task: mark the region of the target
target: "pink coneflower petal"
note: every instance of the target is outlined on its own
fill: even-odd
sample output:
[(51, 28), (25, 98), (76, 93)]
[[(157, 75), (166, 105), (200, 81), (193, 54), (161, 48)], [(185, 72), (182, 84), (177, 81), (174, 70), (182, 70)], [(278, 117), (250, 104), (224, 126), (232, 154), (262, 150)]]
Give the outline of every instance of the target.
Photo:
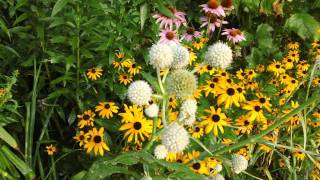
[(161, 30), (160, 34), (160, 38), (159, 42), (162, 43), (175, 43), (175, 44), (179, 43), (179, 40), (177, 36), (176, 31), (175, 31), (168, 29), (165, 29)]
[(228, 40), (234, 43), (238, 43), (242, 41), (246, 40), (243, 34), (239, 29), (233, 28), (231, 29), (224, 29), (222, 33), (222, 35), (226, 35)]
[(160, 28), (162, 29), (166, 29), (168, 28), (172, 30), (174, 25), (178, 28), (182, 25), (186, 25), (185, 13), (177, 10), (175, 7), (169, 7), (174, 16), (174, 18), (171, 18), (159, 13), (154, 14), (153, 17), (154, 18), (156, 19), (156, 22), (160, 24)]
[(200, 27), (203, 27), (208, 26), (209, 33), (210, 32), (214, 32), (216, 28), (216, 27), (220, 27), (222, 24), (226, 24), (229, 22), (221, 20), (216, 17), (215, 15), (211, 15), (210, 18), (207, 16), (201, 17), (200, 20), (202, 23)]
[(206, 12), (204, 13), (209, 13), (214, 14), (218, 16), (222, 16), (225, 17), (225, 14), (224, 9), (221, 5), (220, 6), (216, 0), (209, 0), (207, 4), (203, 4), (199, 6), (202, 7), (202, 11)]
[(200, 32), (195, 30), (193, 27), (191, 27), (187, 28), (187, 31), (182, 35), (181, 40), (192, 41), (194, 37), (195, 38), (200, 38), (201, 34)]

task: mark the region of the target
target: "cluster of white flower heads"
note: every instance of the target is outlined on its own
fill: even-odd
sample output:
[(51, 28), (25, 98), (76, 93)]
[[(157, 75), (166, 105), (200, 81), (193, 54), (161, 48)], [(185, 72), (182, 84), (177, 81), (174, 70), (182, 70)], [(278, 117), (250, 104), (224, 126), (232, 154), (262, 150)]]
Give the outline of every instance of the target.
[(167, 148), (163, 145), (162, 144), (157, 146), (156, 146), (154, 150), (154, 154), (157, 160), (158, 159), (162, 159), (166, 158), (166, 157), (168, 153), (168, 152)]
[(188, 99), (184, 101), (181, 106), (180, 109), (179, 118), (178, 116), (179, 121), (183, 121), (185, 125), (191, 125), (195, 122), (196, 118), (197, 106), (197, 101), (193, 99)]
[(220, 174), (214, 174), (216, 175), (212, 176), (210, 180), (225, 180), (225, 178)]
[(149, 54), (149, 63), (155, 68), (170, 68), (173, 61), (173, 53), (170, 45), (159, 43), (158, 44), (154, 44), (150, 49)]
[(169, 74), (166, 80), (166, 87), (169, 94), (178, 98), (183, 99), (187, 98), (192, 96), (193, 92), (197, 89), (197, 80), (194, 74), (191, 72), (187, 70), (183, 69), (177, 69)]
[(232, 54), (232, 50), (226, 43), (218, 42), (208, 48), (208, 50), (205, 55), (205, 62), (213, 67), (224, 69), (225, 69), (230, 66), (233, 60)]
[(182, 152), (187, 146), (189, 143), (189, 136), (187, 131), (180, 125), (176, 122), (174, 122), (165, 128), (161, 136), (162, 143), (166, 148), (169, 152), (178, 153)]
[(248, 161), (245, 157), (241, 155), (235, 154), (236, 155), (232, 155), (232, 168), (235, 173), (238, 174), (247, 169), (248, 165)]
[(138, 80), (131, 83), (128, 89), (128, 90), (127, 94), (130, 101), (134, 104), (141, 106), (146, 104), (150, 101), (152, 93), (152, 90), (149, 84), (146, 82), (142, 80)]
[(148, 106), (145, 110), (146, 115), (151, 118), (157, 117), (158, 116), (159, 108), (157, 104), (152, 104)]
[(176, 46), (172, 46), (173, 55), (173, 59), (172, 68), (177, 69), (185, 68), (189, 63), (190, 56), (189, 53), (188, 49), (180, 45), (174, 45)]

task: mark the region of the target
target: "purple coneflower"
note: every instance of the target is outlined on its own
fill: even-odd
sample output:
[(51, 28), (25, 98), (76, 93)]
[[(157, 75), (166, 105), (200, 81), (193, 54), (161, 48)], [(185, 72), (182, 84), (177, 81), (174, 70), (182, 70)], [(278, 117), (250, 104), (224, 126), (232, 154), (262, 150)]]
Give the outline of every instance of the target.
[(222, 35), (226, 35), (228, 40), (233, 42), (234, 43), (242, 42), (240, 41), (246, 40), (243, 34), (239, 29), (233, 28), (231, 29), (224, 29)]
[(205, 13), (209, 13), (214, 14), (218, 16), (222, 16), (224, 17), (225, 15), (224, 8), (220, 5), (219, 4), (217, 1), (218, 0), (209, 0), (207, 4), (203, 4), (199, 6), (203, 8), (202, 9)]
[(191, 41), (194, 37), (198, 38), (202, 35), (201, 34), (200, 32), (195, 30), (196, 29), (192, 27), (188, 27), (186, 31), (181, 38), (181, 40), (184, 39), (188, 41)]
[(174, 7), (169, 7), (169, 8), (174, 16), (173, 18), (168, 17), (160, 13), (155, 13), (157, 14), (153, 15), (153, 18), (155, 18), (157, 23), (160, 23), (160, 28), (162, 29), (166, 29), (168, 28), (172, 30), (174, 23), (177, 29), (178, 28), (183, 24), (184, 25), (186, 24), (185, 13), (181, 11), (179, 11)]
[(230, 11), (234, 9), (234, 7), (232, 1), (233, 0), (224, 0), (221, 4), (221, 5), (225, 11)]
[(201, 23), (202, 23), (200, 27), (203, 27), (208, 26), (208, 31), (210, 32), (214, 32), (216, 27), (220, 27), (222, 24), (226, 24), (229, 22), (221, 20), (217, 18), (218, 17), (213, 14), (210, 14), (212, 15), (201, 17), (200, 19)]
[(169, 44), (174, 43), (176, 44), (179, 43), (179, 40), (177, 36), (176, 31), (175, 31), (168, 29), (165, 29), (161, 30), (160, 34), (160, 38), (159, 42), (161, 43), (165, 43)]

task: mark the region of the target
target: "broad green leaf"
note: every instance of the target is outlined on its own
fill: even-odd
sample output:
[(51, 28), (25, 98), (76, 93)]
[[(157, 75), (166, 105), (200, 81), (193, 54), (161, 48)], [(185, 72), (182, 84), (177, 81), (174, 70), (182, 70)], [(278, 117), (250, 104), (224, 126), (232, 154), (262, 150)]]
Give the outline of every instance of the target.
[(51, 16), (55, 16), (58, 12), (62, 10), (68, 2), (70, 0), (58, 0), (54, 6), (52, 12)]
[(256, 36), (258, 43), (260, 49), (271, 49), (272, 47), (273, 41), (271, 33), (273, 30), (273, 29), (270, 25), (266, 24), (263, 24), (259, 25), (256, 32)]
[(1, 44), (0, 45), (0, 49), (5, 49), (10, 52), (17, 56), (17, 57), (21, 57), (18, 52), (14, 49), (8, 46)]
[(87, 171), (83, 170), (84, 171), (81, 171), (72, 177), (71, 180), (82, 180), (85, 175), (86, 175)]
[(28, 13), (24, 13), (22, 14), (17, 18), (16, 19), (13, 24), (13, 26), (14, 26), (23, 21), (27, 19), (28, 17), (29, 19), (29, 14)]
[(10, 40), (11, 36), (7, 26), (6, 25), (5, 21), (0, 17), (0, 29), (6, 33)]
[(164, 5), (162, 1), (158, 0), (157, 2), (157, 6), (156, 7), (159, 11), (160, 13), (168, 17), (173, 18), (174, 18), (174, 16), (172, 12)]
[(319, 39), (320, 35), (319, 28), (320, 30), (320, 24), (314, 17), (307, 13), (297, 13), (295, 14), (294, 14), (286, 21), (285, 28), (287, 28), (291, 31), (295, 32), (296, 33), (303, 39), (308, 39), (306, 38), (315, 39)]
[(142, 31), (146, 20), (148, 17), (148, 5), (149, 4), (145, 3), (144, 4), (140, 6), (140, 19), (141, 31)]
[(18, 147), (18, 145), (15, 139), (1, 126), (0, 127), (0, 139), (1, 139), (10, 145), (12, 148), (17, 149)]

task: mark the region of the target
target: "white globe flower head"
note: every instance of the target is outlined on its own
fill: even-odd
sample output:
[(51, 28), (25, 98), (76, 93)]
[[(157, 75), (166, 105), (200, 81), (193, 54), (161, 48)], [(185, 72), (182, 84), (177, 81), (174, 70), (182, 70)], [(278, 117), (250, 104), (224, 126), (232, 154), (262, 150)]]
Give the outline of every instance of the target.
[(158, 159), (165, 159), (168, 153), (168, 151), (164, 145), (160, 145), (156, 146), (154, 150), (154, 154), (157, 160)]
[(157, 104), (152, 104), (148, 106), (145, 110), (146, 115), (151, 118), (157, 117), (158, 116), (159, 108)]
[(147, 104), (151, 100), (152, 90), (149, 84), (146, 82), (142, 80), (138, 80), (131, 83), (128, 89), (128, 90), (127, 94), (130, 101), (134, 104), (141, 106)]
[(177, 46), (172, 46), (173, 55), (173, 59), (172, 68), (178, 69), (185, 68), (189, 63), (189, 59), (190, 57), (188, 49), (180, 45), (175, 45)]
[(247, 169), (248, 165), (248, 161), (245, 157), (241, 155), (236, 154), (232, 156), (232, 168), (235, 173), (238, 174)]
[(188, 99), (184, 101), (181, 106), (180, 111), (184, 112), (190, 115), (194, 115), (196, 113), (197, 109), (197, 101), (194, 99)]
[(187, 146), (189, 143), (189, 136), (187, 131), (180, 125), (176, 122), (174, 122), (165, 128), (161, 136), (162, 143), (166, 148), (169, 152), (178, 153), (183, 152), (183, 151)]
[(184, 125), (190, 126), (193, 125), (196, 120), (196, 119), (195, 115), (189, 115), (188, 117), (184, 118)]
[(220, 172), (224, 169), (223, 168), (221, 164), (217, 164), (214, 168), (215, 171), (219, 173)]
[(213, 176), (209, 179), (212, 180), (225, 180), (225, 179), (221, 174), (217, 174)]
[(149, 55), (149, 63), (155, 68), (162, 68), (160, 69), (166, 68), (170, 68), (173, 61), (173, 52), (170, 45), (166, 44), (158, 43), (159, 44), (155, 44), (150, 48)]
[(205, 62), (213, 67), (222, 68), (220, 69), (225, 69), (230, 66), (233, 60), (232, 54), (232, 50), (226, 43), (218, 42), (209, 47), (205, 55)]

